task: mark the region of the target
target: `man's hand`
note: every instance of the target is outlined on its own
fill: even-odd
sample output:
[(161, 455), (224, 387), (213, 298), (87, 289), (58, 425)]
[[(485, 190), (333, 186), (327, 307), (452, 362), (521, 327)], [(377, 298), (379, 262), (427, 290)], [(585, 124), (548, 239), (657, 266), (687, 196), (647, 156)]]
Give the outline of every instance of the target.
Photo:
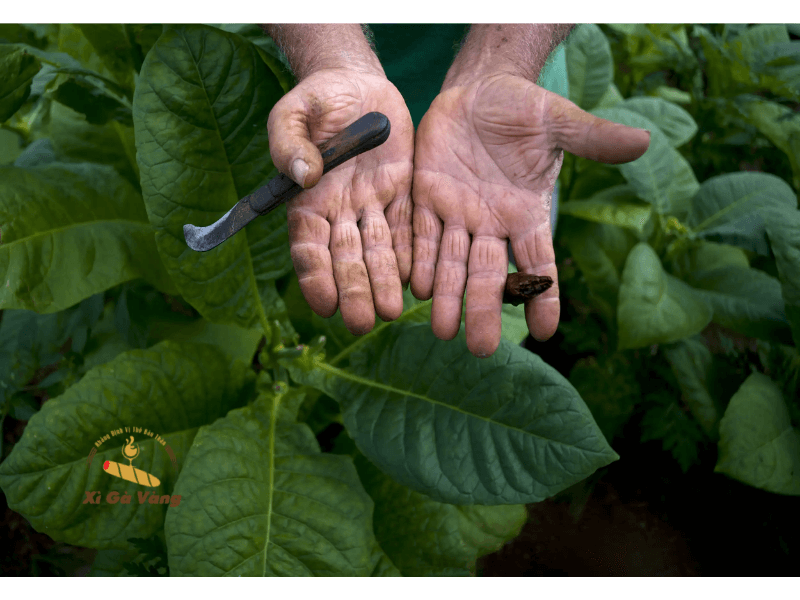
[(550, 222), (550, 200), (563, 158), (563, 149), (582, 157), (614, 165), (638, 159), (649, 146), (649, 133), (606, 121), (581, 110), (573, 103), (532, 83), (527, 79), (505, 71), (445, 89), (433, 102), (417, 130), (412, 197), (415, 205), (413, 221), (414, 239), (411, 291), (419, 300), (432, 297), (432, 331), (441, 339), (453, 339), (459, 330), (464, 292), (466, 287), (466, 333), (469, 350), (479, 358), (491, 355), (500, 343), (502, 294), (508, 267), (507, 239), (511, 243), (518, 271), (552, 277), (554, 286), (525, 305), (525, 316), (532, 337), (544, 341), (555, 333), (560, 315), (558, 284)]
[[(292, 258), (302, 292), (314, 312), (323, 317), (331, 317), (339, 307), (348, 330), (357, 336), (368, 332), (374, 327), (375, 313), (386, 321), (398, 318), (403, 311), (402, 284), (409, 282), (411, 266), (411, 192), (414, 129), (409, 112), (399, 92), (386, 78), (379, 64), (375, 69), (369, 61), (358, 62), (351, 53), (341, 62), (336, 55), (308, 51), (305, 37), (302, 48), (314, 66), (301, 74), (301, 81), (272, 108), (268, 122), (271, 155), (276, 168), (306, 188), (287, 205), (288, 227)], [(317, 146), (363, 115), (373, 111), (384, 113), (392, 124), (390, 138), (380, 146), (350, 160), (326, 174), (322, 180), (323, 161)], [(309, 166), (305, 173), (292, 169), (296, 161), (303, 161)], [(342, 26), (293, 26), (298, 27), (346, 27)]]

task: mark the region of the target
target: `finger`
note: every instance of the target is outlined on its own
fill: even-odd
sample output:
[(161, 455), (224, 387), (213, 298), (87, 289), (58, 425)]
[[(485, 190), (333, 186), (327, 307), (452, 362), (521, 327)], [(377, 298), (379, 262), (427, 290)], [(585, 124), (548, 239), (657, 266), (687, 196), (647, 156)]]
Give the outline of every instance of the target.
[(391, 232), (393, 248), (397, 263), (401, 284), (404, 288), (409, 282), (411, 276), (412, 262), (412, 225), (413, 205), (409, 194), (404, 197), (395, 199), (386, 210), (386, 220)]
[(431, 313), (431, 324), (433, 332), (439, 339), (448, 340), (452, 339), (457, 335), (460, 326), (465, 288), (467, 281), (467, 264), (470, 253), (470, 235), (464, 227), (445, 227), (441, 240), (435, 272)]
[(575, 155), (607, 164), (619, 164), (636, 160), (646, 152), (650, 141), (650, 134), (647, 130), (630, 127), (600, 118), (582, 110), (575, 104), (556, 94), (552, 94), (547, 96), (550, 103), (548, 114), (548, 131), (558, 146)]
[(368, 273), (375, 310), (380, 318), (385, 321), (391, 321), (396, 319), (402, 314), (403, 306), (402, 290), (399, 274), (397, 261), (392, 244), (392, 238), (388, 223), (382, 211), (371, 211), (365, 210), (359, 225), (364, 252), (364, 258)]
[(334, 280), (331, 255), (329, 250), (330, 236), (330, 225), (326, 219), (290, 202), (287, 208), (287, 218), (290, 247), (290, 252), (301, 290), (307, 302), (314, 312), (324, 318), (331, 317), (336, 311), (338, 304), (337, 288)]
[(338, 292), (339, 307), (347, 329), (354, 335), (362, 335), (368, 332), (374, 327), (375, 315), (372, 294), (367, 269), (364, 263), (360, 233), (355, 219), (347, 220), (341, 219), (331, 225), (331, 242), (330, 247), (333, 266), (333, 272)]
[[(278, 171), (287, 175), (304, 188), (310, 188), (317, 184), (323, 172), (323, 161), (320, 151), (310, 138), (310, 125), (317, 116), (308, 112), (313, 109), (307, 108), (318, 104), (306, 104), (297, 95), (286, 95), (274, 106), (269, 116), (267, 126), (271, 158)], [(307, 165), (307, 169), (303, 169), (303, 164)]]
[(413, 258), (411, 270), (411, 292), (418, 300), (426, 300), (432, 297), (436, 265), (443, 228), (442, 224), (438, 217), (428, 208), (415, 204), (413, 210)]
[(525, 303), (525, 316), (529, 331), (534, 338), (539, 341), (544, 341), (550, 338), (556, 331), (560, 315), (558, 275), (555, 263), (555, 257), (549, 220), (518, 237), (511, 239), (512, 249), (519, 272), (551, 277), (553, 285), (544, 293)]
[(503, 292), (508, 272), (508, 262), (507, 241), (494, 237), (477, 237), (473, 238), (469, 256), (469, 271), (466, 288), (466, 336), (468, 349), (477, 357), (487, 357), (494, 353), (499, 345), (501, 336), (501, 317)]

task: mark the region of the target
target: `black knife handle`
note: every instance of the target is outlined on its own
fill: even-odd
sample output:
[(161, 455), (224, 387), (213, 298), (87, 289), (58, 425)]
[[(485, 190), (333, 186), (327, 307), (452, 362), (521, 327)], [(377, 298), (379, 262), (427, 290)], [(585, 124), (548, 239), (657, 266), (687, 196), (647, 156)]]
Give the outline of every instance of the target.
[[(344, 162), (385, 142), (389, 138), (391, 126), (388, 118), (380, 112), (371, 112), (364, 115), (318, 147), (322, 155), (323, 163), (323, 175)], [(251, 208), (262, 215), (272, 210), (277, 206), (293, 198), (304, 189), (287, 176), (281, 173), (260, 189), (267, 188), (268, 194), (261, 194), (257, 191), (252, 194), (249, 201)]]

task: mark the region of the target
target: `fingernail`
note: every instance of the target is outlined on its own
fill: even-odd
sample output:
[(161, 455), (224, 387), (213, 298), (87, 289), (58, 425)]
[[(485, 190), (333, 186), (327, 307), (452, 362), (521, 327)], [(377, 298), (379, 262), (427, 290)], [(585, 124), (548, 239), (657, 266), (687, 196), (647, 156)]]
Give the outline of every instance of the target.
[(291, 174), (296, 183), (297, 183), (302, 187), (304, 187), (305, 178), (309, 169), (309, 165), (301, 159), (295, 159), (290, 168)]

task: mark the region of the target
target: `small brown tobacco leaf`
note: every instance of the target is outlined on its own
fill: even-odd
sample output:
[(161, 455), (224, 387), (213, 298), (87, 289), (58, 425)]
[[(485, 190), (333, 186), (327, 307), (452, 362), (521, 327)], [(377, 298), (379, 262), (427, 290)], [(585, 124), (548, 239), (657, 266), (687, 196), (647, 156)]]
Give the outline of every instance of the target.
[(543, 293), (552, 286), (553, 281), (550, 277), (521, 273), (509, 273), (506, 281), (503, 298), (503, 303), (510, 304), (516, 306), (525, 302)]

